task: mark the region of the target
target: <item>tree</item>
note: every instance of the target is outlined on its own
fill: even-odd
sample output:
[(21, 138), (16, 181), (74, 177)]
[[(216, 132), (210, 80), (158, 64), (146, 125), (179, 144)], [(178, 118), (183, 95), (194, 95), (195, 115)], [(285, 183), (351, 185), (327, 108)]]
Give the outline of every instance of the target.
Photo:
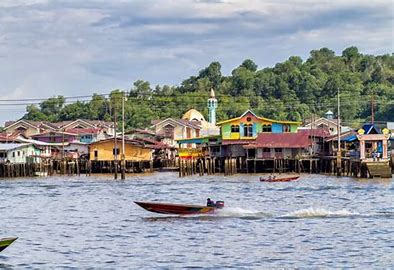
[(104, 96), (96, 94), (93, 94), (92, 99), (89, 103), (88, 106), (89, 113), (88, 115), (89, 119), (98, 120), (103, 120), (105, 119), (105, 115), (107, 114), (109, 110), (108, 111), (109, 106), (107, 101)]
[(44, 121), (48, 119), (47, 117), (37, 106), (33, 105), (28, 105), (26, 109), (27, 113), (23, 116), (23, 119), (28, 120), (40, 121)]
[[(220, 86), (222, 76), (221, 71), (221, 64), (218, 62), (212, 62), (208, 67), (204, 69), (199, 72), (199, 79), (203, 78), (207, 78), (211, 83), (211, 88), (218, 89)], [(204, 89), (199, 89), (202, 90)]]
[[(323, 48), (311, 51), (309, 58), (304, 61), (298, 56), (291, 56), (286, 60), (275, 65), (258, 70), (257, 65), (250, 59), (246, 59), (227, 76), (221, 75), (221, 66), (219, 62), (213, 62), (195, 74), (182, 81), (181, 86), (157, 85), (152, 89), (148, 81), (138, 80), (133, 83), (128, 100), (125, 104), (126, 128), (149, 127), (151, 119), (162, 119), (170, 117), (180, 118), (184, 112), (192, 108), (199, 110), (207, 117), (207, 101), (210, 89), (214, 88), (218, 101), (217, 117), (219, 121), (238, 116), (251, 107), (259, 115), (280, 120), (303, 120), (313, 114), (323, 115), (327, 110), (335, 110), (337, 103), (337, 94), (340, 90), (341, 102), (341, 113), (346, 122), (352, 123), (369, 120), (371, 115), (370, 95), (374, 95), (375, 103), (376, 119), (394, 121), (393, 107), (394, 93), (394, 54), (377, 55), (362, 55), (355, 46), (343, 50), (339, 57), (331, 49)], [(114, 107), (118, 110), (118, 121), (121, 117), (122, 90), (113, 90), (108, 98), (94, 93), (90, 102), (78, 102), (67, 105), (63, 96), (53, 97), (40, 103), (40, 107), (28, 105), (23, 119), (56, 121), (83, 118), (113, 121)]]
[(89, 106), (83, 102), (77, 101), (77, 102), (66, 105), (58, 114), (58, 119), (59, 121), (63, 121), (79, 119), (89, 119), (90, 117), (89, 110)]
[(345, 49), (342, 53), (342, 57), (343, 57), (345, 62), (349, 67), (351, 71), (356, 71), (357, 67), (359, 64), (361, 56), (359, 52), (357, 47), (353, 46)]
[(45, 115), (46, 115), (48, 121), (58, 121), (58, 116), (65, 103), (65, 98), (62, 96), (59, 96), (51, 98), (41, 102), (40, 105), (41, 112)]
[(250, 71), (255, 72), (257, 70), (257, 66), (252, 60), (248, 59), (244, 60), (240, 67), (243, 67)]
[(131, 97), (136, 97), (141, 98), (148, 97), (152, 95), (152, 90), (149, 82), (141, 80), (137, 80), (133, 85), (135, 87), (131, 88), (129, 95)]

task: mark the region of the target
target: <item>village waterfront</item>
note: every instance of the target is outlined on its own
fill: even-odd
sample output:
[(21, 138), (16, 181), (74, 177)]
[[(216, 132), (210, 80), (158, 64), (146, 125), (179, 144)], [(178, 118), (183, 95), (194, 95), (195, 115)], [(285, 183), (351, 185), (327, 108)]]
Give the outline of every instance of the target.
[[(0, 255), (0, 268), (13, 269), (27, 268), (40, 269), (54, 268), (139, 269), (177, 269), (198, 268), (211, 269), (320, 268), (389, 268), (393, 266), (394, 255), (394, 187), (392, 179), (362, 179), (309, 174), (302, 174), (298, 182), (266, 183), (258, 182), (258, 174), (225, 176), (219, 175), (178, 177), (177, 173), (164, 172), (127, 176), (125, 181), (113, 180), (113, 175), (103, 175), (60, 177), (0, 179), (0, 222), (2, 235), (19, 236), (18, 240)], [(181, 203), (204, 204), (207, 197), (225, 201), (225, 208), (216, 215), (186, 217), (161, 215), (148, 212), (134, 204), (135, 200)]]

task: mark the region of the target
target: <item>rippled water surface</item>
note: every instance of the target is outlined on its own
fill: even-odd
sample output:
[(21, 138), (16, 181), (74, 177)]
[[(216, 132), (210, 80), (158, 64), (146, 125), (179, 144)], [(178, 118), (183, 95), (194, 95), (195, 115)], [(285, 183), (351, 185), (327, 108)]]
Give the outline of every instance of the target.
[[(114, 181), (111, 176), (36, 178), (32, 179), (0, 180), (0, 237), (19, 236), (18, 240), (0, 254), (0, 268), (90, 268), (169, 269), (200, 268), (204, 269), (321, 268), (349, 268), (394, 268), (394, 189), (393, 180), (361, 180), (315, 175), (303, 175), (298, 182), (278, 183), (263, 183), (258, 181), (258, 175), (219, 176), (178, 178), (176, 173), (156, 173), (150, 175), (128, 176), (126, 181)], [(204, 216), (167, 216), (149, 212), (134, 204), (133, 200), (204, 204), (207, 197), (225, 201), (226, 206), (219, 214)]]

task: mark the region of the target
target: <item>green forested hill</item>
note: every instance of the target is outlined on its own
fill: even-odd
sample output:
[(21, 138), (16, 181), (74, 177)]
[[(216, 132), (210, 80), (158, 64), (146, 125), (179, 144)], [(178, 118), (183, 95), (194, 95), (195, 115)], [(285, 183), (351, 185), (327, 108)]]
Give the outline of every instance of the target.
[[(253, 60), (247, 59), (228, 76), (222, 75), (220, 62), (213, 62), (196, 75), (186, 79), (178, 86), (160, 86), (152, 87), (148, 81), (137, 80), (128, 91), (125, 105), (126, 123), (127, 128), (148, 127), (152, 119), (162, 119), (168, 117), (180, 117), (187, 109), (194, 108), (207, 115), (207, 98), (212, 87), (215, 91), (219, 106), (217, 113), (218, 121), (239, 115), (249, 108), (259, 115), (271, 118), (301, 121), (313, 115), (323, 115), (328, 109), (336, 113), (337, 95), (339, 89), (341, 100), (341, 117), (346, 124), (356, 126), (371, 118), (371, 101), (374, 100), (375, 120), (382, 121), (394, 121), (394, 54), (377, 56), (360, 54), (356, 47), (349, 47), (339, 56), (327, 48), (311, 51), (309, 58), (304, 61), (299, 56), (292, 56), (287, 61), (277, 64), (273, 67), (259, 69)], [(116, 107), (120, 118), (121, 98), (122, 94), (120, 90), (114, 90), (108, 95), (96, 94), (84, 101), (71, 102), (60, 95), (41, 102), (39, 106), (29, 105), (24, 118), (32, 120), (46, 120), (53, 121), (72, 120), (77, 118), (90, 119), (111, 120)]]

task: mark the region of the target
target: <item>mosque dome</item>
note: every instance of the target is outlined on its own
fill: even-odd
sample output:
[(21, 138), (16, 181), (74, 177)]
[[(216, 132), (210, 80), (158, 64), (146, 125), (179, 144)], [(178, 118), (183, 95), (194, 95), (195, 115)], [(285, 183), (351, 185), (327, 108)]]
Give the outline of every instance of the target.
[(198, 111), (194, 109), (189, 109), (182, 117), (182, 119), (191, 121), (195, 120), (196, 121), (206, 121), (203, 115)]

